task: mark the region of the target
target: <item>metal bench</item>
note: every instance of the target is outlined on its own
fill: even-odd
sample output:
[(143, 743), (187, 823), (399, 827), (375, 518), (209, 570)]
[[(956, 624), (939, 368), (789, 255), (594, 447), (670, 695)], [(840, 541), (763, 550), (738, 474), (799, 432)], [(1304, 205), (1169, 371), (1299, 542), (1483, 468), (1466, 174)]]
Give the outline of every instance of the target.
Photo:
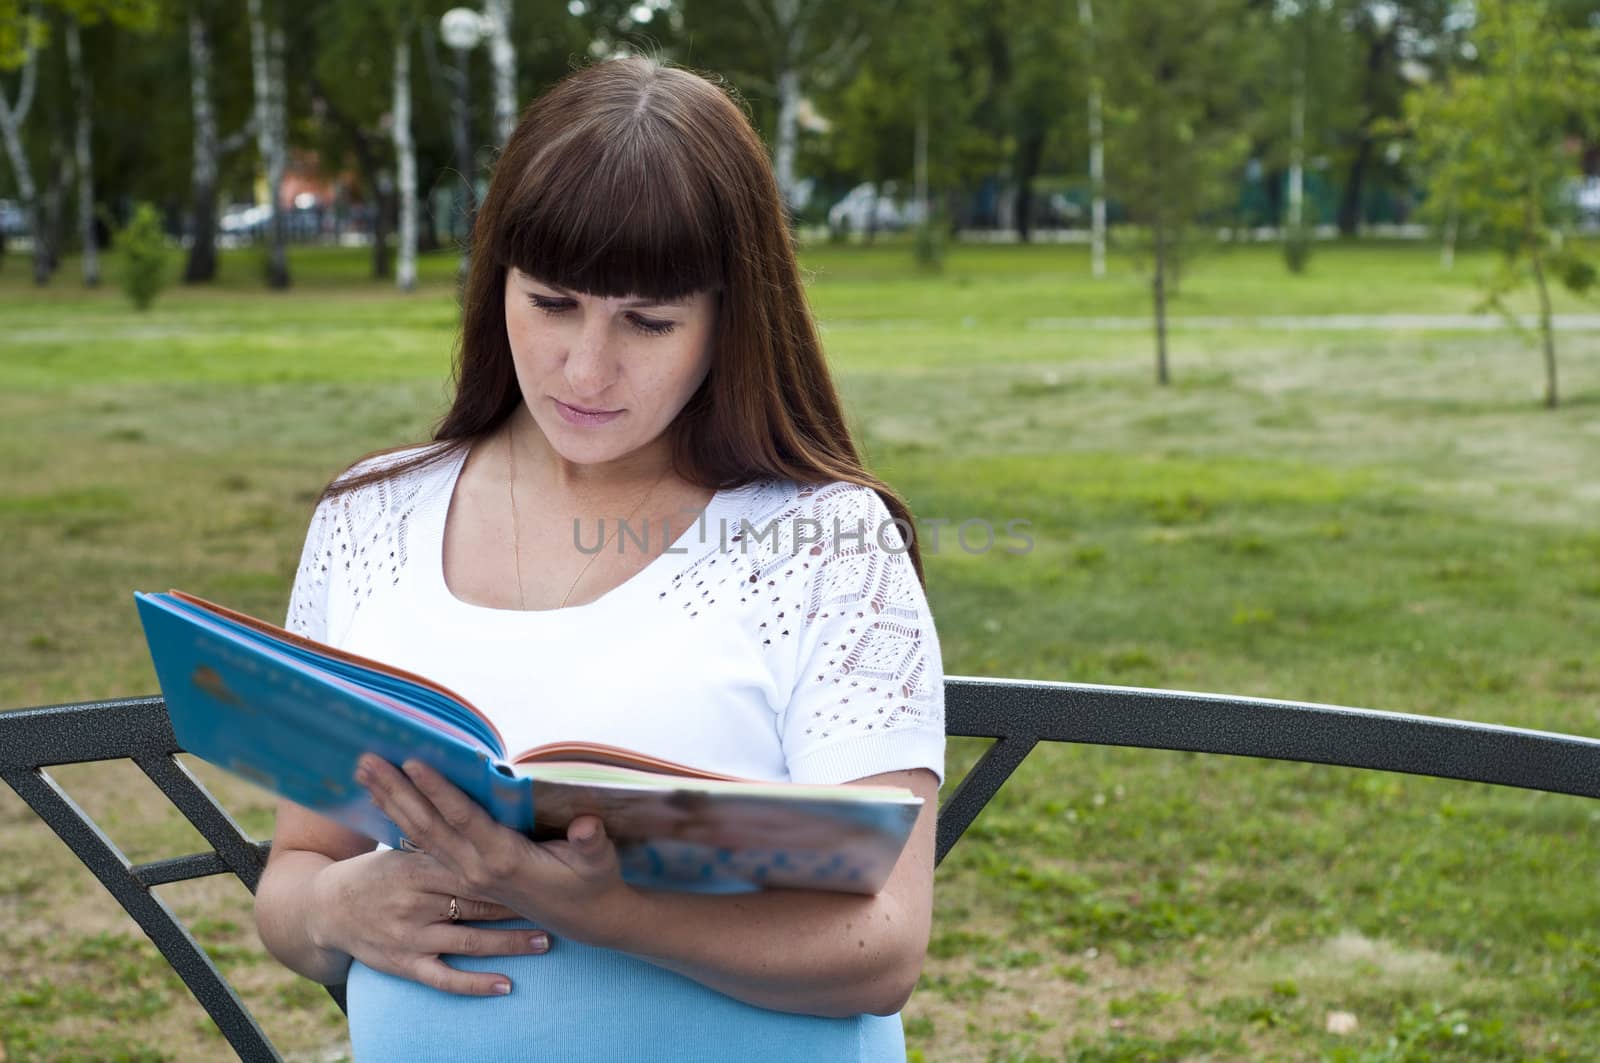
[[(1446, 719), (1315, 704), (1144, 689), (1014, 680), (949, 678), (945, 691), (948, 735), (996, 739), (946, 799), (938, 819), (938, 856), (941, 861), (1038, 742), (1066, 742), (1234, 755), (1382, 770), (1600, 798), (1600, 740)], [(270, 844), (251, 840), (174, 755), (180, 751), (160, 698), (146, 697), (0, 712), (0, 776), (60, 836), (153, 941), (243, 1060), (279, 1060), (280, 1056), (217, 968), (152, 887), (229, 872), (254, 893)], [(213, 848), (209, 852), (133, 865), (46, 771), (50, 766), (130, 758), (152, 780)], [(342, 1009), (342, 986), (329, 989)]]

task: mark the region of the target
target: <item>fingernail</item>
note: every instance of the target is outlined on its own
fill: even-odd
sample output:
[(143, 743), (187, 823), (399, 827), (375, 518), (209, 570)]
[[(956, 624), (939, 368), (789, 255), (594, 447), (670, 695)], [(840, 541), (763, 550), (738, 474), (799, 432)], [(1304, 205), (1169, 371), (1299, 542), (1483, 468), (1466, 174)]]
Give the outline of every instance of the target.
[(543, 933), (539, 933), (531, 936), (529, 940), (531, 949), (536, 952), (546, 952), (549, 948), (549, 936)]
[(509, 995), (512, 988), (509, 982), (502, 981), (494, 984), (494, 992), (500, 995)]

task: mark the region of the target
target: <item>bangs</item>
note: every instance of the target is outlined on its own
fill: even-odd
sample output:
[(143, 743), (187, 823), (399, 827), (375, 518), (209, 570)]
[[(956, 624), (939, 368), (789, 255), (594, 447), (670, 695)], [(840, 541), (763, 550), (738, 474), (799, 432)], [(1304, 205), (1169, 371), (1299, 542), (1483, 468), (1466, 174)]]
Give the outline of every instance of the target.
[(720, 236), (725, 222), (709, 176), (693, 163), (691, 150), (667, 126), (636, 112), (620, 123), (589, 122), (547, 142), (531, 161), (510, 198), (503, 220), (490, 236), (492, 253), (498, 263), (568, 290), (604, 297), (636, 296), (667, 301), (723, 287), (727, 271)]

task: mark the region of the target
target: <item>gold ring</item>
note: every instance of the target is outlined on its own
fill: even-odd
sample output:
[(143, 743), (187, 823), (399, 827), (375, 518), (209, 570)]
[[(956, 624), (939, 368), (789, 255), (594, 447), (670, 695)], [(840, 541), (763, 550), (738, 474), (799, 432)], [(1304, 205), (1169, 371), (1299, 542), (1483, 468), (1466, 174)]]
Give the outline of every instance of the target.
[(449, 900), (447, 915), (449, 921), (456, 922), (460, 920), (461, 916), (460, 908), (456, 897), (452, 896)]

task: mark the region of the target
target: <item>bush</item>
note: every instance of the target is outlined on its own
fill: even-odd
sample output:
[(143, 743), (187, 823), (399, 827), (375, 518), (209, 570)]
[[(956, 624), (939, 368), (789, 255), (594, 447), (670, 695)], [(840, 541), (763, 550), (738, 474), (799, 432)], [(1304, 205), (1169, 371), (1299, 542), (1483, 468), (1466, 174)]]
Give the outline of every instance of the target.
[(140, 203), (135, 206), (132, 218), (119, 237), (122, 254), (119, 280), (124, 291), (139, 310), (146, 310), (166, 284), (166, 255), (165, 240), (158, 211), (151, 203)]

